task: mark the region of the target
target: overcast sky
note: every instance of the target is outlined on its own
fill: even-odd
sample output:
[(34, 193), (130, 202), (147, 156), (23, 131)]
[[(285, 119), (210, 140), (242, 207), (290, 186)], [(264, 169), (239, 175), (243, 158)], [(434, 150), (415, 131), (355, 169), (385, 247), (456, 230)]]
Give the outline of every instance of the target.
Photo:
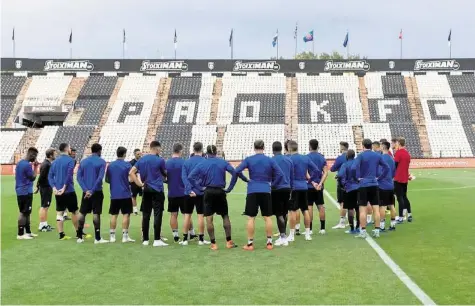
[(230, 29), (234, 27), (234, 58), (268, 58), (277, 54), (271, 43), (277, 28), (280, 34), (279, 54), (287, 59), (293, 56), (295, 45), (293, 34), (296, 21), (299, 25), (298, 51), (311, 50), (312, 43), (304, 44), (302, 38), (307, 31), (315, 29), (315, 52), (345, 51), (342, 45), (347, 28), (350, 34), (350, 52), (373, 58), (399, 58), (400, 49), (399, 32), (403, 28), (403, 58), (448, 58), (448, 33), (452, 28), (452, 57), (475, 57), (475, 0), (469, 0), (255, 0), (65, 0), (1, 0), (1, 57), (12, 57), (12, 30), (15, 26), (16, 57), (45, 58), (69, 58), (69, 33), (73, 31), (73, 56), (84, 58), (122, 58), (122, 28), (126, 31), (126, 58), (172, 58), (174, 53), (173, 36), (176, 27), (178, 39), (177, 58), (230, 58), (230, 50), (228, 42)]

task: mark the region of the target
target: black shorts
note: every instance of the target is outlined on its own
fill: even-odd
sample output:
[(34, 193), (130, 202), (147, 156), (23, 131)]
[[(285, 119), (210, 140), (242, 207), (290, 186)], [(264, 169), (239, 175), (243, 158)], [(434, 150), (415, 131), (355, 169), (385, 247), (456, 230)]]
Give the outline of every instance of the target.
[(368, 201), (370, 205), (379, 205), (379, 188), (376, 186), (372, 186), (370, 187), (360, 187), (358, 191), (359, 193), (359, 206), (367, 206)]
[(338, 183), (337, 185), (337, 202), (340, 204), (344, 202), (345, 198), (345, 193), (346, 193), (344, 188), (342, 188)]
[(26, 195), (18, 195), (17, 197), (17, 201), (19, 209), (19, 212), (25, 215), (27, 215), (31, 214), (33, 201), (33, 194), (28, 194)]
[(204, 196), (202, 195), (198, 195), (194, 197), (185, 197), (184, 210), (183, 208), (182, 213), (187, 214), (192, 214), (194, 210), (195, 206), (196, 208), (196, 213), (199, 214), (203, 214), (204, 212)]
[(312, 206), (313, 204), (318, 205), (324, 205), (324, 200), (323, 189), (321, 190), (317, 190), (313, 188), (312, 189), (308, 189), (307, 198), (308, 202), (308, 206)]
[(141, 188), (138, 186), (133, 182), (130, 183), (130, 184), (132, 196), (134, 198), (138, 197), (136, 196), (138, 195), (142, 196), (143, 194), (142, 188)]
[(290, 211), (296, 211), (300, 209), (302, 212), (308, 210), (308, 205), (307, 190), (293, 190), (291, 194), (292, 200), (290, 203)]
[(352, 190), (354, 191), (346, 192), (345, 193), (345, 197), (343, 203), (343, 208), (349, 210), (356, 209), (358, 205), (358, 190)]
[(271, 193), (252, 193), (247, 195), (246, 199), (246, 203), (245, 210), (244, 214), (250, 217), (256, 217), (258, 213), (259, 207), (261, 212), (261, 216), (268, 217), (272, 215), (272, 208)]
[(164, 209), (164, 205), (165, 197), (163, 192), (144, 192), (142, 198), (141, 206), (140, 210), (144, 213), (149, 214), (153, 211), (151, 210), (158, 211), (163, 211)]
[(85, 198), (85, 193), (83, 193), (80, 207), (79, 212), (84, 215), (93, 212), (91, 213), (99, 215), (102, 214), (102, 210), (104, 197), (102, 190), (93, 193), (90, 198)]
[(132, 200), (131, 198), (125, 198), (121, 199), (111, 199), (109, 211), (109, 214), (114, 215), (118, 215), (120, 211), (123, 215), (131, 214), (132, 212), (133, 207)]
[(181, 197), (168, 197), (168, 212), (172, 213), (176, 213), (179, 211), (182, 213), (184, 213), (185, 200), (185, 196)]
[(271, 194), (272, 202), (272, 209), (273, 215), (278, 216), (286, 216), (289, 210), (290, 206), (291, 189), (280, 189), (278, 190), (272, 190)]
[(51, 187), (40, 187), (39, 189), (41, 201), (41, 207), (44, 208), (49, 208), (51, 203), (53, 191)]
[(228, 206), (226, 194), (222, 188), (207, 187), (204, 193), (204, 216), (211, 216), (215, 214), (219, 215), (224, 216), (228, 215)]
[(73, 191), (74, 192), (65, 193), (61, 195), (55, 195), (56, 203), (56, 211), (59, 212), (63, 212), (67, 210), (72, 213), (76, 213), (78, 209), (78, 205), (77, 196), (75, 192)]
[(394, 205), (394, 191), (392, 190), (385, 190), (379, 189), (379, 192), (380, 206), (387, 206)]

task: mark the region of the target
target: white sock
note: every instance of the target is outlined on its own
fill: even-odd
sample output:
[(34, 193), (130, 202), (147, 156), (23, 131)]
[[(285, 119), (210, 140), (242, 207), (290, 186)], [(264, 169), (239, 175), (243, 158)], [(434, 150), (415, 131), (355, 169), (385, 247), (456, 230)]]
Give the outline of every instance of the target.
[(340, 217), (340, 224), (345, 224), (345, 219), (346, 221), (345, 217)]
[(272, 238), (267, 238), (267, 243), (270, 244), (268, 243), (272, 244)]
[(305, 231), (306, 235), (310, 235), (310, 228), (305, 228)]
[(68, 215), (69, 214), (65, 212), (64, 214), (63, 212), (63, 217), (67, 217)]
[(384, 220), (380, 222), (380, 227), (381, 229), (385, 229), (385, 220)]
[(194, 229), (190, 229), (192, 230), (189, 230), (188, 234), (189, 232), (189, 235), (195, 235), (195, 233)]
[(404, 217), (407, 213), (407, 209), (403, 209), (403, 215)]
[(408, 213), (408, 216), (411, 217), (412, 215), (412, 213)]
[(391, 220), (391, 227), (395, 227), (396, 223), (396, 220)]
[(370, 223), (372, 220), (372, 215), (367, 215), (367, 223)]
[(295, 226), (295, 230), (300, 230), (300, 224), (296, 224)]
[(379, 233), (380, 229), (379, 231), (379, 228), (375, 228), (374, 231), (374, 232)]
[(133, 212), (136, 213), (138, 212), (138, 208), (137, 207), (133, 207)]
[(290, 229), (290, 235), (288, 235), (293, 237), (295, 233), (295, 229)]
[(174, 229), (172, 230), (173, 232), (173, 237), (179, 237), (179, 234), (178, 229)]

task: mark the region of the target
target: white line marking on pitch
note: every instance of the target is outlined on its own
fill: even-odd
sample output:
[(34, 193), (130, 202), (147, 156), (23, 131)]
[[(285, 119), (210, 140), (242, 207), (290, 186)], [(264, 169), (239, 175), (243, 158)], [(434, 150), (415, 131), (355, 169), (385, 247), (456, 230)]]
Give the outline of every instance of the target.
[[(365, 239), (368, 243), (379, 256), (383, 261), (414, 295), (419, 299), (422, 304), (427, 305), (437, 305), (416, 283), (406, 274), (372, 238), (369, 236)], [(330, 201), (334, 204), (336, 208), (340, 209), (340, 206), (328, 191), (324, 190), (324, 193)]]

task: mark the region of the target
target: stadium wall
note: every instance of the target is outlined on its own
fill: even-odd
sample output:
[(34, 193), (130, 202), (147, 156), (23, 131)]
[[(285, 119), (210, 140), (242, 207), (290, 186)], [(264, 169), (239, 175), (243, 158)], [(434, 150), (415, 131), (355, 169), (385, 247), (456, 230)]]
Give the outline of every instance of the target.
[[(419, 169), (442, 168), (475, 168), (475, 158), (436, 158), (438, 159), (431, 158), (426, 159), (412, 159), (410, 167), (412, 169)], [(1, 175), (14, 175), (16, 166), (15, 164), (1, 164), (0, 169)], [(232, 161), (230, 162), (233, 167), (237, 167), (241, 161)], [(335, 160), (327, 160), (328, 166), (331, 167)], [(76, 166), (75, 173), (76, 171), (78, 166)]]

